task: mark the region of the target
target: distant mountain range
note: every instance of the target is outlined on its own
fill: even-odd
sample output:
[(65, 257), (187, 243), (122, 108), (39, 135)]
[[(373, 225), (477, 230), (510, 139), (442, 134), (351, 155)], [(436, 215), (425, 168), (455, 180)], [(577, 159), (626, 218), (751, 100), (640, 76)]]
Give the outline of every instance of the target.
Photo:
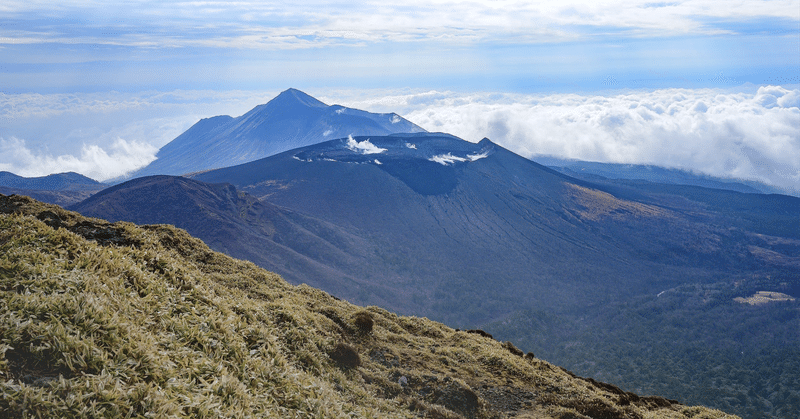
[(256, 107), (240, 117), (217, 116), (201, 120), (175, 139), (160, 149), (155, 160), (147, 166), (134, 172), (130, 177), (138, 177), (152, 175), (176, 175), (236, 165), (259, 159), (284, 151), (350, 135), (382, 135), (401, 132), (421, 132), (426, 131), (394, 113), (378, 114), (336, 105), (329, 106), (297, 89), (288, 89), (267, 103)]
[[(486, 139), (475, 145), (447, 134), (421, 133), (342, 138), (290, 151), (245, 164), (192, 175), (193, 180), (165, 177), (141, 179), (120, 185), (71, 208), (88, 215), (110, 219), (181, 225), (216, 248), (266, 266), (294, 281), (302, 281), (359, 304), (377, 304), (463, 327), (483, 326), (500, 337), (524, 343), (524, 347), (587, 375), (617, 378), (632, 386), (644, 386), (645, 378), (663, 375), (665, 366), (648, 360), (668, 358), (685, 378), (677, 383), (662, 379), (644, 389), (741, 412), (763, 399), (779, 406), (783, 393), (751, 395), (732, 391), (737, 405), (709, 393), (697, 394), (698, 379), (743, 366), (734, 353), (750, 354), (794, 377), (800, 339), (791, 333), (800, 325), (798, 311), (754, 313), (733, 300), (763, 289), (797, 295), (800, 291), (800, 199), (781, 195), (746, 194), (685, 185), (629, 184), (601, 184), (575, 179), (516, 155)], [(764, 374), (717, 378), (732, 387), (776, 377)], [(740, 341), (727, 352), (729, 335), (757, 317), (765, 324), (736, 338)], [(733, 324), (718, 340), (707, 340), (719, 330), (720, 316)], [(716, 364), (700, 360), (713, 355), (724, 369), (710, 370)], [(792, 357), (769, 351), (791, 348)], [(603, 341), (603, 334), (619, 338)], [(624, 338), (634, 332), (634, 342)]]
[(52, 191), (67, 190), (91, 190), (103, 185), (100, 183), (87, 177), (74, 172), (68, 172), (39, 177), (22, 177), (6, 171), (0, 171), (0, 186), (21, 189), (44, 190)]
[(6, 171), (0, 171), (0, 193), (7, 195), (15, 194), (29, 196), (42, 201), (64, 206), (80, 201), (103, 189), (106, 185), (74, 172), (61, 173), (38, 177), (22, 177)]
[(721, 189), (745, 193), (782, 194), (798, 196), (798, 193), (768, 185), (760, 182), (737, 179), (725, 179), (708, 175), (695, 173), (685, 170), (664, 168), (652, 165), (605, 163), (563, 159), (546, 156), (538, 156), (531, 159), (572, 177), (596, 182), (606, 180), (639, 181), (661, 184), (670, 184), (700, 186), (707, 188)]

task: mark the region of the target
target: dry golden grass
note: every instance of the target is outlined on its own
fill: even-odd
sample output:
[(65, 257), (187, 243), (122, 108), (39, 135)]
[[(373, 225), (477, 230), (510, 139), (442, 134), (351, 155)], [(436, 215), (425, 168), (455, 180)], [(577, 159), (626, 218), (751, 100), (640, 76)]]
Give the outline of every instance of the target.
[[(247, 417), (303, 418), (476, 417), (597, 418), (733, 418), (725, 413), (700, 407), (687, 407), (656, 397), (642, 398), (607, 384), (579, 378), (546, 362), (513, 354), (506, 345), (479, 335), (458, 331), (424, 318), (402, 317), (376, 307), (361, 308), (304, 285), (293, 287), (271, 272), (209, 250), (202, 242), (171, 226), (137, 226), (127, 223), (108, 224), (25, 198), (0, 196), (0, 391), (0, 416), (25, 418), (158, 417), (242, 418)], [(344, 344), (357, 353), (360, 363), (344, 365), (332, 359)]]
[(598, 190), (588, 188), (570, 183), (565, 183), (566, 194), (583, 209), (579, 214), (581, 218), (588, 220), (597, 221), (604, 218), (618, 219), (639, 218), (671, 218), (672, 214), (665, 210), (655, 206), (619, 199), (608, 193)]

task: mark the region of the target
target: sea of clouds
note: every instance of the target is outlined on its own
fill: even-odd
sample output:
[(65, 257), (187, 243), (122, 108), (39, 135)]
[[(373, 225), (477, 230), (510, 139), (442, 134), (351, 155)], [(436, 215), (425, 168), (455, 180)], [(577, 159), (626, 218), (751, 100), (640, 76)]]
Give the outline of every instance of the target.
[[(485, 137), (521, 155), (534, 159), (541, 155), (601, 162), (651, 164), (723, 177), (755, 180), (797, 192), (800, 188), (800, 89), (795, 86), (751, 86), (734, 90), (712, 89), (667, 89), (578, 94), (545, 94), (471, 93), (432, 91), (336, 90), (306, 92), (329, 104), (339, 104), (375, 112), (395, 112), (430, 131), (448, 132), (474, 143)], [(202, 92), (147, 93), (128, 95), (118, 93), (77, 95), (0, 95), (0, 169), (24, 176), (38, 176), (73, 170), (101, 181), (123, 175), (154, 160), (157, 150), (201, 118), (224, 114), (237, 116), (275, 96), (279, 92)]]
[(800, 191), (800, 89), (776, 86), (761, 86), (735, 91), (716, 89), (671, 89), (619, 92), (607, 94), (566, 94), (528, 95), (493, 93), (467, 94), (435, 91), (390, 95), (374, 98), (356, 97), (347, 105), (384, 111), (392, 109), (427, 130), (446, 132), (475, 143), (485, 137), (521, 155), (534, 159), (541, 155), (598, 162), (648, 164), (681, 169), (722, 177), (755, 180), (794, 191)]

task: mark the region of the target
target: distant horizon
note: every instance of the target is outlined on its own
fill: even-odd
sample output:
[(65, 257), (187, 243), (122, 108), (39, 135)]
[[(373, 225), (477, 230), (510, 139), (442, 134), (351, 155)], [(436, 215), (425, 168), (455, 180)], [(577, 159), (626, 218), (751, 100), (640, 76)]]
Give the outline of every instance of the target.
[(159, 149), (200, 119), (218, 115), (238, 116), (289, 88), (298, 88), (330, 105), (338, 104), (374, 112), (395, 112), (428, 130), (447, 132), (473, 142), (485, 137), (526, 157), (542, 154), (589, 161), (642, 164), (684, 169), (719, 177), (753, 180), (800, 191), (800, 20), (800, 1), (746, 1), (721, 7), (711, 0), (673, 2), (615, 1), (602, 5), (573, 1), (541, 2), (426, 2), (280, 5), (244, 2), (161, 3), (157, 2), (52, 4), (13, 0), (0, 7), (0, 169), (24, 176), (73, 171), (98, 180), (111, 179), (150, 163)]

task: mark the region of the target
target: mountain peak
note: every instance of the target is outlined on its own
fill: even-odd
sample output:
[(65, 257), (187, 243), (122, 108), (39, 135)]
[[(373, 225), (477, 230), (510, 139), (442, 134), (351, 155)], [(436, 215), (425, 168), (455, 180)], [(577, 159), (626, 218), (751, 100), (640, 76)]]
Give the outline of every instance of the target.
[(358, 110), (328, 105), (297, 89), (291, 88), (282, 92), (267, 103), (259, 105), (239, 117), (221, 116), (203, 119), (159, 150), (156, 161), (134, 173), (134, 177), (158, 174), (176, 175), (241, 164), (292, 149), (350, 135), (359, 136), (386, 135), (399, 132), (416, 132), (425, 130), (394, 114), (381, 114)]
[(289, 88), (281, 93), (268, 103), (282, 106), (282, 107), (294, 105), (303, 105), (309, 107), (323, 108), (328, 106), (328, 105), (305, 93), (297, 89)]

